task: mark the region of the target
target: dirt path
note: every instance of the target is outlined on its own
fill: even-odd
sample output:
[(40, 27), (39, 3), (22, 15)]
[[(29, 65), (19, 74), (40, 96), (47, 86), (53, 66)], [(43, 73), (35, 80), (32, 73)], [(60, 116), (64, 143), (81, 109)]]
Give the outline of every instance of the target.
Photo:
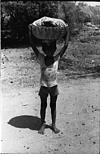
[[(40, 126), (40, 100), (38, 96), (39, 85), (38, 82), (39, 78), (38, 74), (39, 74), (38, 67), (34, 61), (30, 61), (30, 52), (25, 50), (22, 55), (22, 49), (21, 51), (17, 49), (17, 53), (15, 49), (12, 51), (4, 50), (6, 57), (2, 65), (2, 97), (1, 120), (1, 153), (21, 153), (44, 154), (99, 154), (100, 149), (99, 148), (99, 137), (100, 130), (99, 125), (100, 105), (99, 107), (100, 99), (100, 78), (88, 77), (84, 79), (71, 79), (65, 78), (59, 73), (59, 84), (60, 94), (58, 98), (57, 105), (57, 124), (58, 128), (62, 131), (58, 134), (54, 134), (50, 128), (45, 129), (45, 135), (38, 134), (38, 130)], [(46, 119), (48, 126), (51, 122), (50, 110), (49, 103), (49, 97), (48, 100), (48, 105), (47, 110)], [(27, 59), (23, 58), (27, 57)]]
[[(38, 87), (34, 88), (5, 89), (8, 90), (3, 94), (2, 115), (2, 137), (1, 141), (2, 149), (2, 153), (32, 153), (45, 154), (49, 153), (52, 154), (57, 153), (67, 154), (65, 153), (72, 154), (99, 154), (99, 114), (100, 110), (99, 106), (100, 98), (100, 79), (92, 79), (86, 78), (88, 79), (69, 80), (59, 84), (60, 93), (57, 104), (57, 126), (61, 129), (61, 133), (56, 135), (52, 132), (49, 128), (45, 130), (45, 135), (40, 135), (37, 131), (39, 127), (40, 123), (39, 115), (40, 101), (38, 97)], [(50, 114), (50, 109), (48, 104), (46, 121), (49, 125), (51, 123)], [(49, 102), (49, 97), (48, 100)]]

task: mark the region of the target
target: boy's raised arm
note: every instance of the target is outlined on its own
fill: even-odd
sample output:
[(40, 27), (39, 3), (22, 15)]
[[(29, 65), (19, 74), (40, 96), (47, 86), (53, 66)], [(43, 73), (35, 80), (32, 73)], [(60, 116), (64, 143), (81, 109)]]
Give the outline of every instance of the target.
[(36, 49), (36, 44), (35, 46), (32, 38), (32, 28), (30, 23), (29, 28), (29, 39), (31, 46), (37, 57), (38, 57), (39, 52), (37, 48)]
[(67, 33), (65, 40), (64, 45), (61, 50), (55, 57), (60, 57), (58, 56), (62, 57), (66, 50), (68, 46), (69, 38), (69, 27)]

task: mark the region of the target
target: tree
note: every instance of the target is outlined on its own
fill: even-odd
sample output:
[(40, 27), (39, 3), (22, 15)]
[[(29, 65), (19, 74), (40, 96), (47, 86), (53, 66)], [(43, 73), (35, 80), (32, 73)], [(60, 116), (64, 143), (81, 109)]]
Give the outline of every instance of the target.
[(39, 18), (43, 17), (44, 16), (53, 17), (57, 17), (58, 15), (58, 5), (57, 7), (58, 4), (57, 3), (59, 2), (55, 1), (38, 1), (37, 4), (38, 2), (39, 10)]
[(75, 2), (66, 1), (65, 3), (65, 1), (61, 1), (60, 3), (59, 1), (58, 11), (59, 9), (58, 17), (62, 19), (67, 23), (68, 23), (70, 31), (71, 34), (73, 29), (74, 29), (76, 21), (75, 14), (76, 9)]
[(21, 1), (16, 0), (18, 1), (12, 1), (2, 2), (1, 13), (2, 17), (1, 18), (1, 25), (2, 31), (4, 28), (4, 33), (6, 34), (2, 35), (3, 40), (4, 39), (7, 38), (6, 35), (7, 30), (9, 29), (11, 32), (10, 34), (11, 42), (15, 40), (15, 43), (20, 42), (20, 41), (26, 44), (27, 41), (28, 43), (28, 25), (33, 22), (33, 21), (38, 19), (44, 16), (57, 17), (58, 13), (57, 3), (59, 2), (53, 1), (29, 1), (25, 2)]

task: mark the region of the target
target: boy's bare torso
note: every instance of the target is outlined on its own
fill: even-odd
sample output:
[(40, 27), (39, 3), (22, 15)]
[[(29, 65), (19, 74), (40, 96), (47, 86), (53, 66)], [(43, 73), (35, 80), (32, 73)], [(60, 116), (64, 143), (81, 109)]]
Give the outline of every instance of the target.
[(57, 73), (58, 69), (59, 57), (55, 59), (54, 57), (54, 61), (51, 65), (47, 66), (45, 63), (45, 56), (43, 54), (39, 54), (37, 58), (39, 65), (40, 63), (41, 75), (40, 82), (41, 86), (49, 87), (53, 87), (53, 86), (57, 85)]

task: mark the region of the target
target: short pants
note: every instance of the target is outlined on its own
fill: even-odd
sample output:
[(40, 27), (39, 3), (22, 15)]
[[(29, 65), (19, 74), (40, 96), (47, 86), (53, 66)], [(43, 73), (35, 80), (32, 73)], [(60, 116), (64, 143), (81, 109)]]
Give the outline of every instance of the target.
[(49, 96), (54, 96), (59, 95), (59, 90), (57, 84), (56, 86), (50, 87), (41, 86), (39, 91), (39, 95), (42, 96), (46, 97), (45, 96), (47, 97), (49, 93), (51, 95)]

